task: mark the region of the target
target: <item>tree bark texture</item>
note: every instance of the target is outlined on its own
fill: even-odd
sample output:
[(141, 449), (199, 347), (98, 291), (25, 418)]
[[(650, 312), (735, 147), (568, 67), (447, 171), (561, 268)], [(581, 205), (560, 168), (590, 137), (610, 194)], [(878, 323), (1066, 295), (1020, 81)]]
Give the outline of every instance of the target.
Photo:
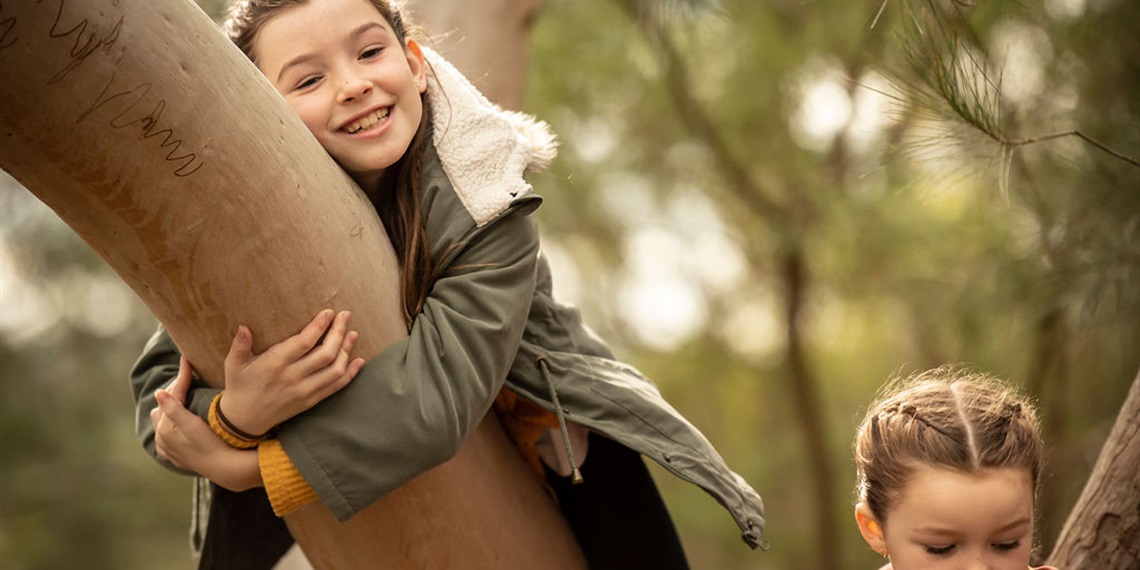
[[(334, 163), (258, 71), (190, 0), (93, 2), (73, 0), (26, 1), (0, 3), (0, 73), (9, 80), (0, 91), (0, 166), (23, 184), (94, 248), (151, 309), (208, 382), (221, 384), (223, 360), (239, 323), (253, 329), (256, 352), (294, 333), (321, 308), (352, 309), (360, 338), (356, 352), (367, 359), (406, 334), (400, 312), (397, 267), (387, 236), (366, 197)], [(316, 568), (583, 568), (579, 549), (560, 514), (489, 415), (454, 459), (422, 475), (342, 525), (318, 502), (286, 520)]]
[(1140, 567), (1140, 372), (1138, 372), (1083, 491), (1067, 520), (1047, 563), (1062, 569), (1085, 569), (1128, 570)]
[(1, 91), (0, 165), (51, 208), (113, 267), (157, 316), (208, 382), (222, 381), (222, 361), (238, 323), (252, 327), (257, 352), (299, 327), (296, 315), (312, 315), (325, 306), (353, 310), (358, 323), (374, 323), (375, 330), (361, 337), (360, 354), (373, 355), (402, 335), (394, 254), (371, 206), (251, 64), (217, 30), (213, 23), (190, 2), (81, 2), (74, 0), (47, 0), (43, 2), (6, 2), (0, 9), (0, 71), (10, 80)]
[(545, 0), (414, 0), (406, 4), (412, 15), (412, 21), (427, 32), (438, 51), (469, 78), (488, 99), (508, 109), (521, 109), (525, 92), (529, 50), (528, 41), (538, 14)]

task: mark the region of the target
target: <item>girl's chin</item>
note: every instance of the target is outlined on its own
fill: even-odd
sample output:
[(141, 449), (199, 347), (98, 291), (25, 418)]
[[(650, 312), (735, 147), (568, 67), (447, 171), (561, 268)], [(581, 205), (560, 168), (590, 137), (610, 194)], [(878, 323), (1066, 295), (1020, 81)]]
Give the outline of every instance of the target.
[(375, 187), (379, 182), (384, 172), (384, 169), (369, 169), (365, 170), (348, 170), (350, 176), (357, 184), (363, 188), (368, 188)]

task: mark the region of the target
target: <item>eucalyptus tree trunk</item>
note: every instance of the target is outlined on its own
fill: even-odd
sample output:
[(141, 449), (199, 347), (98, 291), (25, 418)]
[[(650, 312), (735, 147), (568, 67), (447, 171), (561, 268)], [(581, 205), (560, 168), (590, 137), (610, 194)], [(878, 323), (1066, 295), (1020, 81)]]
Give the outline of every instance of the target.
[(1140, 372), (1138, 372), (1083, 491), (1065, 523), (1047, 563), (1062, 569), (1128, 569), (1140, 567)]
[(520, 109), (524, 98), (529, 57), (529, 41), (535, 20), (546, 0), (409, 0), (407, 7), (411, 12), (413, 21), (427, 31), (438, 51), (469, 78), (488, 99), (508, 109)]
[[(295, 332), (321, 308), (350, 309), (361, 335), (356, 352), (367, 359), (406, 334), (400, 314), (395, 254), (370, 203), (328, 156), (250, 62), (226, 40), (213, 23), (189, 0), (93, 2), (47, 0), (0, 3), (0, 73), (11, 80), (0, 91), (0, 165), (47, 205), (94, 248), (151, 309), (208, 382), (221, 384), (223, 360), (238, 323), (250, 326), (261, 349)], [(504, 436), (493, 416), (489, 416), (454, 459), (415, 479), (342, 525), (318, 502), (287, 518), (289, 526), (316, 568), (582, 568), (580, 551), (560, 514)]]

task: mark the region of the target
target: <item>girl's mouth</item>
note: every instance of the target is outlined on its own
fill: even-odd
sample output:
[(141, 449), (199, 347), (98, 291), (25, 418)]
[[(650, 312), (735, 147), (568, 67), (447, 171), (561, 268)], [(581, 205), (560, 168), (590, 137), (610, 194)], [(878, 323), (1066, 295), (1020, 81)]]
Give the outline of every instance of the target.
[(350, 134), (354, 134), (372, 128), (387, 119), (390, 113), (391, 107), (385, 107), (367, 115), (343, 127), (342, 130)]

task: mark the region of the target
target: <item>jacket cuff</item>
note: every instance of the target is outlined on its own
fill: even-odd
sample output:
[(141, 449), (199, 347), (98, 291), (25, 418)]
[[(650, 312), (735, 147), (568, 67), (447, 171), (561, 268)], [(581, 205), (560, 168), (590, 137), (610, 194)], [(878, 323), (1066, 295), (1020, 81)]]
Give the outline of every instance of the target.
[(230, 446), (239, 449), (251, 449), (256, 447), (268, 437), (254, 439), (248, 439), (232, 432), (227, 427), (219, 418), (218, 408), (222, 392), (219, 392), (211, 401), (208, 412), (208, 423), (213, 432), (217, 435)]
[(315, 491), (303, 477), (289, 458), (278, 439), (267, 439), (258, 446), (258, 462), (265, 490), (276, 515), (282, 518), (305, 505), (318, 499)]

